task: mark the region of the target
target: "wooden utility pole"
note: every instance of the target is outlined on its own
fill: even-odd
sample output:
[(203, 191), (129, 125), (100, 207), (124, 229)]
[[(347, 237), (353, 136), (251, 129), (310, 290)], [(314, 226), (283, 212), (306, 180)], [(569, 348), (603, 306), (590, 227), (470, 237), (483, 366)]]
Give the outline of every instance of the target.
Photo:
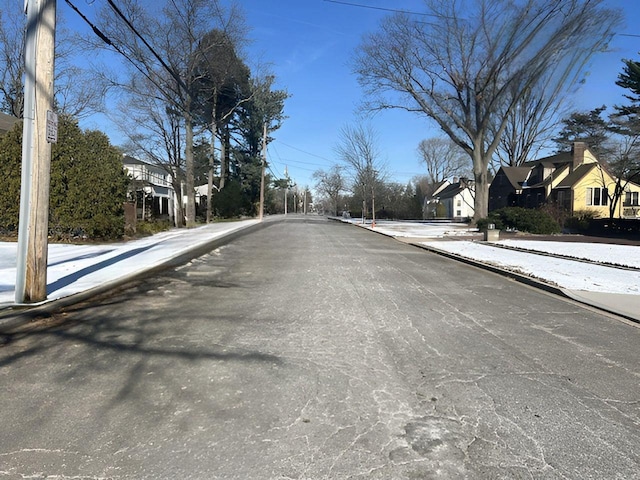
[(265, 177), (266, 159), (267, 137), (267, 123), (266, 120), (263, 124), (262, 154), (261, 175), (260, 195), (259, 216), (259, 220), (262, 221), (263, 219), (264, 206), (265, 186)]
[(28, 21), (27, 30), (28, 41), (25, 50), (26, 79), (25, 86), (25, 113), (23, 143), (23, 166), (25, 173), (22, 178), (20, 222), (16, 286), (16, 303), (44, 301), (47, 296), (46, 287), (48, 251), (48, 221), (51, 151), (51, 144), (57, 140), (57, 117), (53, 111), (54, 55), (55, 45), (56, 13), (56, 0), (27, 0), (25, 3)]

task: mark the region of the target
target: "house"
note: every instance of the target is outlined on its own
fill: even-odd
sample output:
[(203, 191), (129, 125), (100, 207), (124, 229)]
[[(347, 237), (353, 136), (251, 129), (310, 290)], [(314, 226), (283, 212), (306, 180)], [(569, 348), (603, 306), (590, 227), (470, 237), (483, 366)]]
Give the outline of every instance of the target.
[(457, 221), (462, 221), (474, 216), (474, 182), (466, 178), (454, 179), (453, 183), (448, 181), (444, 182), (436, 188), (432, 197), (427, 200), (426, 204), (429, 208), (428, 214), (428, 218), (445, 218)]
[(171, 181), (171, 176), (162, 167), (142, 161), (127, 155), (123, 155), (123, 166), (126, 172), (132, 179), (130, 192), (136, 202), (138, 218), (145, 219), (165, 216), (174, 217), (176, 197)]
[(16, 123), (20, 121), (20, 119), (10, 115), (0, 112), (0, 136), (3, 135), (12, 129)]
[(448, 180), (444, 180), (433, 185), (433, 193), (429, 196), (425, 196), (422, 207), (423, 215), (423, 219), (430, 219), (437, 218), (439, 208), (442, 212), (442, 207), (438, 208), (439, 203), (438, 194), (452, 183)]
[[(583, 142), (574, 142), (571, 152), (564, 152), (538, 160), (527, 162), (517, 167), (501, 167), (497, 173), (489, 188), (489, 211), (509, 206), (516, 206), (528, 208), (537, 208), (548, 203), (556, 204), (573, 216), (581, 212), (588, 212), (595, 217), (608, 217), (616, 180), (598, 160)], [(625, 195), (616, 206), (614, 217), (638, 216), (637, 194), (640, 190), (640, 186), (629, 182), (625, 188)]]

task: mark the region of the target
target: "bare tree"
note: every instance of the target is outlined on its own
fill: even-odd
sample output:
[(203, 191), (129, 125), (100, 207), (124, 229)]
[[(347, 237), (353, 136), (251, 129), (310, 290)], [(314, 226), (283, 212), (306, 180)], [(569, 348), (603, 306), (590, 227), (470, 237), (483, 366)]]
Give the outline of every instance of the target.
[(443, 131), (471, 157), (476, 187), (474, 220), (485, 217), (488, 209), (488, 166), (498, 146), (510, 115), (522, 97), (534, 89), (550, 74), (562, 91), (579, 79), (586, 61), (595, 53), (605, 48), (621, 18), (620, 12), (603, 8), (604, 0), (526, 0), (519, 2), (507, 0), (464, 0), (448, 2), (425, 0), (426, 16), (398, 13), (388, 18), (378, 32), (369, 35), (358, 49), (354, 66), (360, 82), (372, 100), (364, 107), (370, 110), (398, 108), (421, 113), (434, 120)]
[[(563, 106), (564, 94), (561, 89), (565, 85), (561, 82), (557, 82), (552, 74), (546, 74), (536, 86), (525, 92), (513, 92), (519, 99), (509, 114), (497, 147), (495, 151), (496, 171), (502, 166), (518, 166), (527, 161), (538, 156), (539, 152), (548, 145), (554, 132), (566, 110)], [(490, 138), (496, 137), (500, 125), (495, 125)]]
[(319, 170), (313, 173), (313, 177), (316, 182), (315, 188), (319, 194), (326, 197), (330, 201), (332, 208), (332, 214), (337, 215), (339, 208), (339, 203), (341, 195), (346, 189), (346, 184), (345, 179), (342, 173), (343, 167), (339, 165), (333, 165), (329, 171)]
[[(628, 188), (629, 183), (636, 182), (640, 179), (640, 133), (639, 122), (635, 115), (628, 115), (618, 112), (610, 116), (609, 125), (610, 136), (606, 142), (607, 159), (603, 162), (606, 168), (600, 168), (602, 184), (608, 194), (609, 217), (614, 218), (616, 211)], [(610, 192), (606, 181), (605, 169), (613, 181), (613, 188)]]
[(24, 13), (17, 8), (11, 9), (2, 8), (0, 12), (0, 96), (0, 108), (5, 112), (19, 118), (23, 118), (23, 104), (24, 100), (22, 82), (22, 78), (24, 74), (24, 18), (19, 18), (18, 14), (24, 17)]
[(121, 131), (129, 140), (125, 148), (133, 154), (137, 155), (164, 169), (166, 173), (170, 175), (172, 187), (177, 197), (175, 204), (174, 223), (176, 227), (184, 227), (185, 213), (183, 208), (184, 158), (182, 151), (184, 140), (181, 115), (167, 106), (164, 100), (148, 96), (140, 96), (136, 102), (122, 104), (121, 109), (126, 110), (128, 114), (126, 118), (120, 120)]
[(431, 184), (435, 184), (455, 176), (464, 176), (469, 170), (470, 163), (467, 155), (461, 150), (459, 146), (449, 139), (440, 137), (433, 137), (431, 138), (422, 140), (419, 144), (417, 149), (421, 161), (425, 164), (427, 171), (427, 176)]
[(198, 109), (197, 98), (202, 74), (199, 70), (200, 61), (204, 51), (201, 47), (201, 41), (213, 28), (225, 32), (232, 32), (242, 17), (237, 7), (231, 6), (228, 10), (223, 8), (218, 0), (168, 0), (161, 11), (144, 11), (136, 0), (121, 0), (118, 5), (108, 0), (108, 6), (102, 11), (101, 29), (105, 37), (111, 39), (106, 48), (114, 48), (129, 61), (131, 68), (128, 77), (125, 82), (115, 78), (107, 79), (115, 86), (122, 88), (134, 103), (142, 96), (151, 96), (166, 102), (166, 108), (181, 115), (184, 134), (185, 183), (187, 200), (186, 211), (186, 223), (188, 227), (195, 225), (195, 200), (194, 131)]
[[(2, 0), (0, 4), (0, 110), (18, 118), (22, 118), (24, 101), (23, 82), (25, 60), (24, 55), (25, 28), (26, 18), (20, 4), (14, 1)], [(74, 45), (68, 32), (64, 27), (64, 23), (61, 18), (57, 26), (55, 56), (55, 106), (57, 111), (78, 119), (99, 111), (104, 91), (100, 85), (87, 77), (89, 72), (73, 64)]]
[(367, 216), (368, 206), (368, 197), (375, 198), (376, 188), (383, 180), (385, 167), (381, 160), (376, 132), (368, 125), (358, 124), (354, 126), (347, 125), (341, 129), (339, 142), (335, 148), (336, 153), (350, 172), (352, 181), (352, 190), (355, 196), (362, 195), (363, 213), (363, 218)]

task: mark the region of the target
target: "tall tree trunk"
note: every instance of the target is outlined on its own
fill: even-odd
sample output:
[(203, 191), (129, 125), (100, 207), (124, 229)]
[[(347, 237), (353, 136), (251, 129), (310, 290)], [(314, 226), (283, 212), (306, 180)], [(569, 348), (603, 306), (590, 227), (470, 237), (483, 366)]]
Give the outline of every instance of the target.
[(185, 220), (183, 204), (182, 179), (177, 176), (172, 176), (172, 186), (174, 190), (176, 198), (174, 205), (174, 225), (178, 228), (185, 227)]
[[(227, 180), (231, 179), (231, 165), (230, 156), (231, 150), (230, 143), (230, 132), (229, 125), (228, 123), (223, 126), (223, 140), (222, 142), (224, 146), (223, 153), (227, 167)], [(234, 165), (234, 173), (238, 172)]]
[(488, 217), (488, 202), (489, 198), (488, 189), (489, 184), (488, 179), (488, 162), (483, 157), (479, 147), (473, 151), (473, 169), (475, 184), (474, 215), (472, 220), (474, 224), (480, 219)]
[(186, 178), (185, 180), (187, 193), (186, 225), (188, 229), (195, 226), (195, 181), (194, 157), (193, 152), (193, 130), (192, 119), (190, 113), (185, 113), (184, 117), (185, 123), (185, 144), (185, 174)]
[(211, 223), (212, 219), (212, 207), (213, 183), (215, 160), (215, 144), (217, 133), (217, 128), (216, 113), (217, 107), (216, 103), (217, 95), (217, 90), (214, 88), (213, 95), (212, 115), (210, 127), (211, 137), (211, 145), (210, 152), (208, 176), (207, 199), (206, 223)]

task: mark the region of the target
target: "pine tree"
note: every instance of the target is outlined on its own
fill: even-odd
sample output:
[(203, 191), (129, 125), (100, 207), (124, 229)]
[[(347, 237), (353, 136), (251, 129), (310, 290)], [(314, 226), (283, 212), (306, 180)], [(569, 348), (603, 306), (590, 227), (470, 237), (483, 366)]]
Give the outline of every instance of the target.
[(625, 94), (624, 97), (630, 101), (632, 105), (624, 106), (616, 106), (616, 109), (620, 115), (633, 115), (637, 117), (640, 110), (640, 62), (629, 60), (623, 60), (624, 65), (623, 70), (618, 76), (617, 85), (630, 91), (630, 94)]

